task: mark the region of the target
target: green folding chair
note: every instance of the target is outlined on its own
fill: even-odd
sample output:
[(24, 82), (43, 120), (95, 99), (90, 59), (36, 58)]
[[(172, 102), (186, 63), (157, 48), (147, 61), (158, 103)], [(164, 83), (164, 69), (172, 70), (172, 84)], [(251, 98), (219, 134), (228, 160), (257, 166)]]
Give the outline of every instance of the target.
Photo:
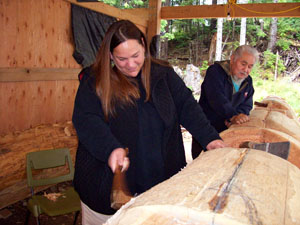
[[(25, 224), (29, 224), (28, 223), (31, 213), (35, 217), (38, 225), (40, 224), (39, 215), (44, 214), (51, 216), (56, 216), (76, 212), (74, 218), (74, 225), (76, 224), (77, 218), (81, 209), (80, 203), (80, 199), (76, 191), (71, 187), (64, 191), (60, 193), (62, 195), (54, 201), (50, 200), (42, 194), (34, 193), (34, 188), (41, 186), (52, 185), (67, 181), (73, 180), (74, 173), (74, 169), (71, 158), (70, 154), (69, 149), (65, 148), (55, 149), (39, 151), (35, 152), (31, 152), (26, 155), (27, 175), (27, 179), (28, 185), (31, 189), (32, 196), (29, 200), (27, 205), (28, 211)], [(58, 168), (58, 171), (62, 170), (66, 172), (65, 174), (45, 178), (44, 175), (40, 179), (36, 172), (51, 168)], [(56, 172), (60, 174), (62, 172)]]

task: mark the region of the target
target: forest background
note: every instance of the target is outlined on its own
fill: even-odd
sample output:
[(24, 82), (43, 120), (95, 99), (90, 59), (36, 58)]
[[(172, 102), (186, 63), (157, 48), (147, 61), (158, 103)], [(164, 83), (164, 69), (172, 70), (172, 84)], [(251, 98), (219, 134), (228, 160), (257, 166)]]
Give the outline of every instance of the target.
[[(222, 21), (222, 34), (221, 53), (217, 60), (224, 60), (228, 59), (234, 49), (240, 45), (240, 40), (243, 38), (245, 43), (256, 47), (260, 54), (260, 59), (252, 71), (251, 75), (254, 81), (255, 93), (254, 100), (259, 101), (270, 95), (274, 95), (284, 98), (300, 117), (300, 18), (249, 18), (245, 19), (237, 18), (224, 18)], [(200, 69), (201, 75), (203, 77), (207, 68), (216, 60), (216, 43), (218, 27), (220, 23), (220, 19), (190, 19), (188, 20), (162, 20), (159, 46), (158, 57), (169, 61), (172, 66), (178, 66), (184, 73), (187, 64), (192, 64)], [(228, 0), (162, 0), (162, 6), (206, 5), (217, 4), (226, 4)], [(148, 7), (148, 1), (142, 0), (103, 0), (103, 2), (119, 8), (139, 8)], [(269, 3), (300, 2), (300, 0), (238, 0), (237, 3)], [(245, 30), (243, 37), (240, 35)]]

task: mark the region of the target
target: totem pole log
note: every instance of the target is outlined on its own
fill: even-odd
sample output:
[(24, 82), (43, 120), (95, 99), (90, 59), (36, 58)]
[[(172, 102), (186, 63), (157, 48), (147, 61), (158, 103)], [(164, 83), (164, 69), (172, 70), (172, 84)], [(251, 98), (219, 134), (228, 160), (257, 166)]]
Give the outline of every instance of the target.
[(176, 175), (134, 198), (126, 204), (112, 217), (104, 225), (142, 225), (158, 224), (162, 225), (191, 224), (208, 225), (212, 224), (219, 225), (246, 225), (261, 224), (276, 225), (280, 224), (293, 225), (300, 224), (300, 170), (288, 161), (266, 152), (247, 148), (225, 148), (208, 151), (202, 154)]

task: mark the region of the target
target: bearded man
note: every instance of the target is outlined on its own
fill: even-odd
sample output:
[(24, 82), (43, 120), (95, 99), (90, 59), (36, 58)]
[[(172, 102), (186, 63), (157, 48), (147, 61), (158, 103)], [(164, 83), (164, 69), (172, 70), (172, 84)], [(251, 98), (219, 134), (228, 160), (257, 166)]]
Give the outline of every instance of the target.
[[(234, 51), (229, 60), (216, 62), (208, 68), (203, 82), (201, 86), (201, 94), (199, 103), (208, 119), (219, 133), (226, 129), (233, 124), (241, 124), (249, 121), (249, 114), (253, 106), (253, 98), (254, 90), (251, 76), (249, 75), (255, 63), (258, 61), (259, 55), (257, 51), (254, 47), (247, 45), (240, 46)], [(192, 148), (192, 153), (193, 159), (197, 157), (203, 149), (198, 142), (193, 139)]]

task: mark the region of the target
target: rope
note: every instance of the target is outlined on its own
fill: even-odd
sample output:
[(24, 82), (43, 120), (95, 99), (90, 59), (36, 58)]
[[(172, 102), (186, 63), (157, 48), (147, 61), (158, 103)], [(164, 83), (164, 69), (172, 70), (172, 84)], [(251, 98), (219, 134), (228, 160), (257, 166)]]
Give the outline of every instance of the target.
[[(243, 7), (239, 4), (236, 4), (236, 0), (228, 0), (227, 6), (227, 10), (226, 12), (226, 8), (225, 6), (226, 16), (229, 16), (234, 17), (234, 9), (233, 5), (242, 9), (246, 11), (259, 14), (263, 14), (267, 15), (272, 14), (280, 14), (295, 10), (299, 8), (300, 8), (300, 5), (296, 7), (286, 10), (277, 12), (262, 12), (251, 10), (248, 9)], [(231, 11), (232, 11), (232, 15), (228, 13)], [(230, 11), (228, 10), (231, 9)]]

